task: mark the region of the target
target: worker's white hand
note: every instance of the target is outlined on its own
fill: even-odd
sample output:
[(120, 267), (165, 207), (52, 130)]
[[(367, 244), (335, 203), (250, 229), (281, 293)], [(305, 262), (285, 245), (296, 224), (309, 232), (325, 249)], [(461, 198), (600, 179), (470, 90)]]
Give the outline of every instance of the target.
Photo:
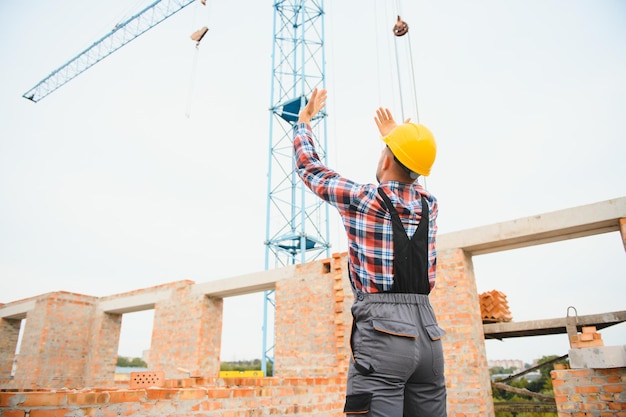
[(327, 90), (323, 89), (319, 90), (315, 88), (312, 93), (310, 99), (307, 104), (300, 112), (298, 120), (298, 123), (310, 123), (311, 119), (323, 108), (325, 107), (325, 103), (327, 96)]
[[(376, 124), (380, 133), (383, 137), (387, 136), (397, 125), (389, 109), (380, 107), (376, 112), (375, 121)], [(407, 118), (404, 123), (409, 123), (411, 118)]]

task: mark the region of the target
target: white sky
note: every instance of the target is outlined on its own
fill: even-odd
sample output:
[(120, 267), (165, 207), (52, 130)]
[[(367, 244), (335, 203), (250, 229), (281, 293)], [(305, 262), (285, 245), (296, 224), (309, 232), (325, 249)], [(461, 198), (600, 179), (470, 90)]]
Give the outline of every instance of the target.
[[(202, 282), (263, 270), (273, 11), (271, 1), (238, 2), (208, 0), (207, 8), (194, 3), (35, 104), (21, 97), (28, 89), (147, 3), (66, 0), (31, 2), (7, 0), (0, 3), (0, 274), (0, 303), (60, 290), (103, 296), (184, 279)], [(420, 121), (431, 128), (439, 143), (439, 156), (427, 185), (440, 201), (439, 233), (443, 233), (626, 196), (626, 3), (620, 0), (402, 1), (326, 1), (326, 30), (330, 165), (351, 179), (372, 182), (381, 144), (372, 118), (378, 105), (390, 107), (401, 120), (391, 29), (399, 12), (409, 25)], [(620, 235), (611, 234), (474, 258), (479, 293), (495, 289), (506, 293), (514, 321), (563, 317), (571, 304), (581, 315), (626, 310), (625, 257)], [(227, 360), (260, 357), (262, 294), (226, 301), (223, 358)], [(528, 362), (543, 355), (568, 353), (566, 335), (487, 342), (488, 359), (522, 359)], [(125, 315), (120, 354), (138, 357), (149, 345), (149, 312)], [(601, 331), (606, 345), (626, 344), (626, 323)], [(332, 251), (344, 252), (347, 244), (333, 212)], [(206, 24), (210, 29), (197, 52), (188, 35)], [(403, 88), (405, 100), (413, 98), (412, 88)], [(405, 59), (399, 61), (403, 73), (410, 68)]]

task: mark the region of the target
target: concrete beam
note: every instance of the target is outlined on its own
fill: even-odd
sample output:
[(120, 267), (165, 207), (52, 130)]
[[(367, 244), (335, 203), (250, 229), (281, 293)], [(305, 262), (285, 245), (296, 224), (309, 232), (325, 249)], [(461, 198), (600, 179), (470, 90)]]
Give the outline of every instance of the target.
[(473, 255), (478, 255), (530, 246), (583, 237), (620, 230), (620, 218), (626, 218), (626, 196), (596, 203), (547, 213), (481, 227), (443, 234), (438, 237), (438, 250), (455, 249), (461, 249)]
[(0, 307), (0, 319), (13, 319), (18, 320), (26, 318), (28, 312), (34, 309), (36, 300), (32, 298), (10, 303), (4, 305)]
[(151, 291), (134, 295), (120, 296), (116, 296), (109, 298), (105, 298), (98, 303), (98, 308), (107, 313), (116, 314), (121, 314), (149, 310), (154, 308), (156, 303), (162, 300), (168, 300), (171, 296), (171, 290), (169, 289), (163, 290)]
[(265, 291), (274, 290), (276, 286), (276, 282), (294, 277), (296, 266), (293, 265), (280, 268), (253, 273), (231, 278), (195, 284), (193, 288), (194, 292), (213, 297), (222, 297), (236, 296)]
[[(564, 317), (563, 318), (545, 319), (520, 322), (507, 322), (483, 324), (484, 333), (485, 339), (502, 339), (520, 337), (536, 336), (558, 334), (567, 334), (568, 318)], [(578, 332), (582, 332), (582, 327), (591, 326), (595, 326), (598, 331), (607, 327), (626, 322), (626, 310), (620, 311), (597, 314), (578, 316), (575, 319), (576, 327)]]

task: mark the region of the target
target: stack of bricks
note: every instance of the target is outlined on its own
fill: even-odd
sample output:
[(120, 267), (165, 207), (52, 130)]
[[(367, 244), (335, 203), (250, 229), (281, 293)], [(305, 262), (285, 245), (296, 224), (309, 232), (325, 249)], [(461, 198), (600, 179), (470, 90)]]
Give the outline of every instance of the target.
[(491, 290), (493, 291), (483, 293), (479, 295), (480, 310), (483, 323), (504, 322), (508, 322), (512, 320), (511, 314), (509, 308), (506, 295), (496, 290)]
[(570, 336), (570, 347), (574, 349), (578, 348), (599, 347), (604, 346), (601, 334), (597, 333), (595, 326), (587, 326), (582, 328), (582, 333)]

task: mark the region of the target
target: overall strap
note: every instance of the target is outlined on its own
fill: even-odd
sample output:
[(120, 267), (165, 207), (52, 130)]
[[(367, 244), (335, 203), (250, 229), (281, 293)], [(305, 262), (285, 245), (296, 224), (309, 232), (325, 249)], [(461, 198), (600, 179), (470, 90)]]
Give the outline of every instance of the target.
[(379, 186), (378, 191), (392, 219), (392, 224), (394, 247), (394, 280), (391, 291), (397, 293), (430, 294), (430, 286), (428, 278), (428, 245), (429, 211), (426, 199), (421, 195), (422, 210), (420, 222), (413, 236), (409, 238), (397, 211), (384, 191)]

